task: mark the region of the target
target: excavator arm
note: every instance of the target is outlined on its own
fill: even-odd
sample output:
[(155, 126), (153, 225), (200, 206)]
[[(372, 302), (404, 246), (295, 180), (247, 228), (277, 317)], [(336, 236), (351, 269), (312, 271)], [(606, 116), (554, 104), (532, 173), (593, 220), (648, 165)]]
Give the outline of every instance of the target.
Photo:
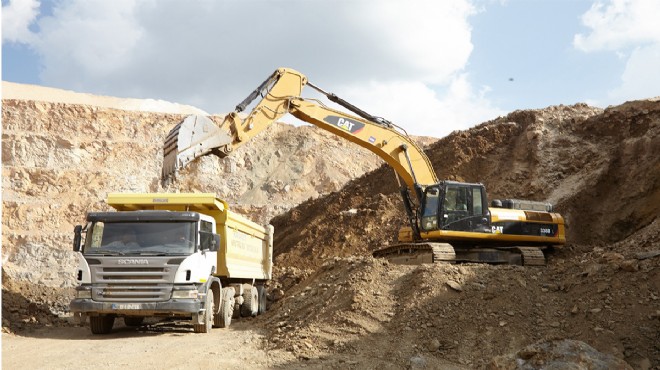
[[(424, 187), (439, 182), (428, 158), (413, 140), (404, 132), (382, 118), (374, 117), (332, 94), (327, 93), (309, 82), (304, 75), (292, 69), (280, 68), (267, 79), (217, 125), (207, 117), (199, 116), (190, 116), (174, 128), (168, 135), (164, 148), (163, 179), (167, 178), (196, 158), (209, 154), (213, 154), (224, 157), (257, 135), (272, 123), (289, 113), (302, 121), (312, 124), (346, 139), (369, 150), (377, 155), (390, 165), (412, 194), (419, 200)], [(328, 107), (317, 100), (305, 99), (300, 96), (305, 85), (308, 85), (326, 96), (330, 100), (343, 106), (360, 116), (354, 116)], [(240, 113), (260, 96), (262, 98), (246, 116)]]
[[(163, 150), (164, 158), (162, 176), (164, 180), (174, 175), (179, 170), (195, 159), (209, 154), (213, 154), (224, 157), (262, 131), (271, 123), (276, 121), (288, 112), (288, 102), (293, 97), (298, 97), (307, 81), (306, 77), (294, 71), (283, 69), (278, 69), (244, 100), (236, 106), (235, 111), (227, 114), (219, 125), (206, 116), (194, 115), (189, 116), (173, 128), (166, 137)], [(254, 107), (247, 117), (241, 114), (249, 104), (261, 95), (261, 101)]]

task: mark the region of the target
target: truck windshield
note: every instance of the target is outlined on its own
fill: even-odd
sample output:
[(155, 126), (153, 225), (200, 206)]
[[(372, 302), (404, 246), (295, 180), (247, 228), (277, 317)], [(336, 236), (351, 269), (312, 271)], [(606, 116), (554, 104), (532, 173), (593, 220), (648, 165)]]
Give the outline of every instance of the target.
[(85, 254), (122, 255), (158, 255), (189, 254), (194, 253), (196, 229), (196, 222), (114, 222), (110, 223), (94, 222), (88, 230), (83, 252)]

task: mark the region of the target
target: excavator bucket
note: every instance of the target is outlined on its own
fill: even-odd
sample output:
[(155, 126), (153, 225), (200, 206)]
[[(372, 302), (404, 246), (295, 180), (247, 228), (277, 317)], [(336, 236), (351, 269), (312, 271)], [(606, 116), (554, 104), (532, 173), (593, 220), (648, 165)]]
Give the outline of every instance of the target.
[(164, 161), (163, 160), (162, 179), (165, 180), (176, 174), (178, 170), (197, 158), (212, 153), (215, 149), (224, 147), (228, 148), (232, 141), (231, 137), (223, 130), (217, 126), (212, 120), (205, 116), (197, 115), (192, 115), (187, 117), (173, 128), (167, 135), (163, 149)]

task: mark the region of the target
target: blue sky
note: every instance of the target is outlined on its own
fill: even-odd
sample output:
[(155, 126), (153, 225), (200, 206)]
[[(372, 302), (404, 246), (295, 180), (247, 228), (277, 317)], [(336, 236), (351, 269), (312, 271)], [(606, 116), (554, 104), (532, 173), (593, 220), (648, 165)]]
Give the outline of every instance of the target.
[(416, 135), (443, 136), (456, 129), (463, 129), (518, 109), (526, 109), (581, 102), (602, 107), (660, 95), (660, 23), (656, 19), (660, 11), (660, 0), (501, 0), (403, 1), (385, 0), (325, 1), (286, 0), (260, 1), (86, 0), (2, 0), (2, 79), (109, 96), (159, 99), (196, 106), (210, 113), (228, 112), (278, 66), (295, 68), (306, 74), (313, 83), (333, 92), (373, 114), (389, 119)]

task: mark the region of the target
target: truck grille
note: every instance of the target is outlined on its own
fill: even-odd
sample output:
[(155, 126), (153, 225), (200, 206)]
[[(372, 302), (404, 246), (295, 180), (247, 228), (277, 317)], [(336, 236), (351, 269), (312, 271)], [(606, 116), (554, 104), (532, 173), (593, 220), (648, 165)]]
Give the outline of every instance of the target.
[(118, 266), (115, 258), (104, 258), (99, 265), (90, 265), (93, 286), (92, 291), (92, 299), (96, 301), (129, 302), (156, 302), (169, 300), (171, 296), (172, 285), (177, 266), (167, 265), (167, 259), (149, 259), (149, 266), (140, 265)]

